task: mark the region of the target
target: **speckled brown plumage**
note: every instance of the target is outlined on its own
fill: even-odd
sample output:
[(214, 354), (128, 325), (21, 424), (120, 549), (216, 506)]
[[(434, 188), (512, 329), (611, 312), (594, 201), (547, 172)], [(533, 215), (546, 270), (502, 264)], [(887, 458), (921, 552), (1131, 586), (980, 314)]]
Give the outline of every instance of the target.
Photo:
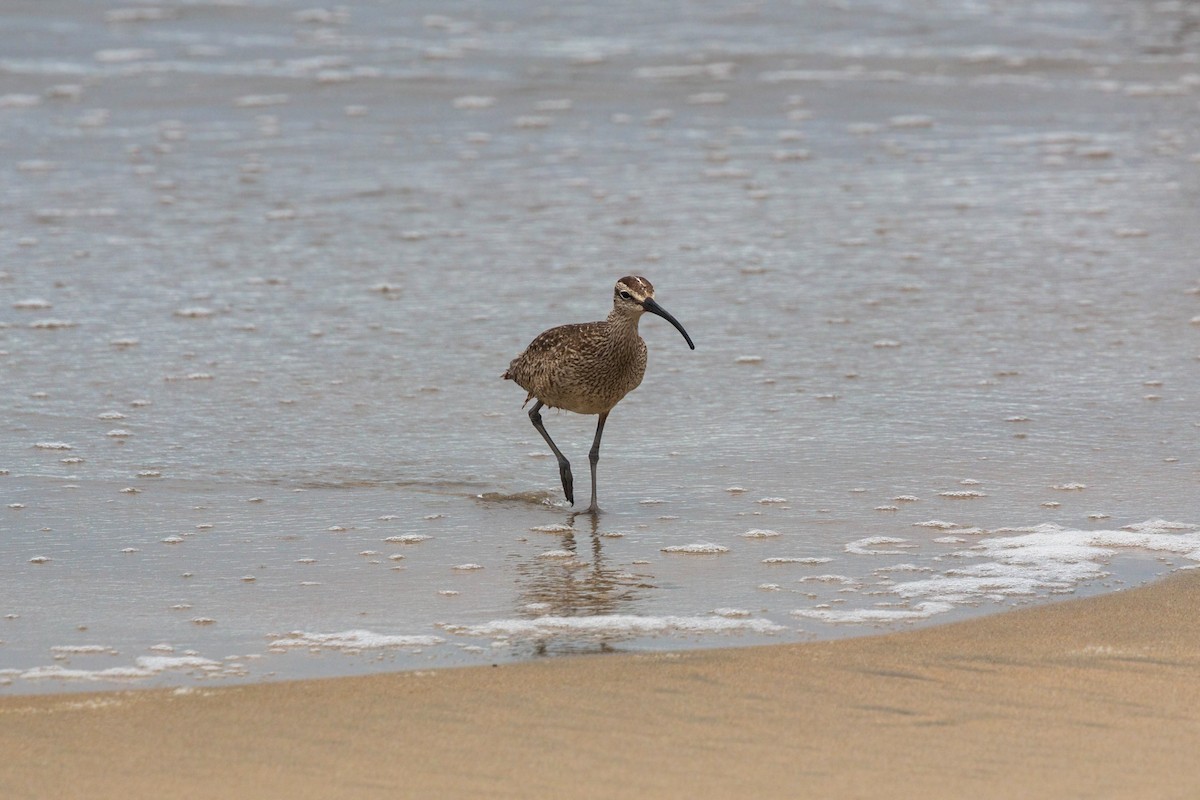
[(525, 401), (536, 397), (547, 406), (585, 414), (599, 414), (609, 411), (628, 393), (641, 384), (647, 362), (647, 347), (638, 332), (637, 317), (614, 311), (606, 321), (564, 325), (546, 331), (535, 338), (522, 354), (512, 361), (505, 377), (512, 379), (529, 393)]
[(558, 460), (564, 491), (569, 502), (573, 503), (573, 481), (569, 464), (546, 431), (539, 412), (543, 405), (584, 414), (599, 414), (596, 434), (589, 458), (592, 469), (592, 499), (588, 511), (596, 513), (596, 467), (601, 436), (607, 415), (620, 400), (642, 382), (647, 362), (647, 348), (638, 331), (638, 323), (643, 313), (648, 311), (663, 317), (678, 329), (694, 350), (694, 345), (681, 325), (655, 302), (653, 286), (644, 277), (626, 276), (615, 283), (612, 310), (604, 321), (557, 326), (538, 335), (523, 352), (513, 360), (502, 377), (512, 380), (527, 391), (526, 404), (531, 398), (537, 401), (529, 413), (531, 421), (550, 447)]

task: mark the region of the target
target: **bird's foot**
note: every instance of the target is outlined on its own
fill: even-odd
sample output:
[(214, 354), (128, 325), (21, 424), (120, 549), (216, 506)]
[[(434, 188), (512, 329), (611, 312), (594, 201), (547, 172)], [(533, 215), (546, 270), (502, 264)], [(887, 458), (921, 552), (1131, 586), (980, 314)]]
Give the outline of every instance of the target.
[(593, 503), (583, 510), (579, 511), (573, 513), (573, 517), (586, 514), (595, 517), (601, 513), (601, 510), (597, 504), (593, 502)]
[(560, 476), (565, 496), (569, 504), (574, 505), (573, 484), (573, 476), (569, 464), (564, 461), (560, 466)]

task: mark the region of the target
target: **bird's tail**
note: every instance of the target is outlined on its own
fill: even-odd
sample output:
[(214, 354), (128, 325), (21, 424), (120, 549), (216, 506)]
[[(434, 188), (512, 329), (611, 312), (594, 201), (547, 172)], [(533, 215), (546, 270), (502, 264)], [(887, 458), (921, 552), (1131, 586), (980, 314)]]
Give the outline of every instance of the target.
[[(502, 379), (509, 380), (516, 380), (511, 373), (511, 370), (506, 370), (501, 377)], [(529, 392), (525, 400), (522, 405), (522, 409), (526, 406), (531, 398), (532, 400), (534, 396), (532, 392)]]

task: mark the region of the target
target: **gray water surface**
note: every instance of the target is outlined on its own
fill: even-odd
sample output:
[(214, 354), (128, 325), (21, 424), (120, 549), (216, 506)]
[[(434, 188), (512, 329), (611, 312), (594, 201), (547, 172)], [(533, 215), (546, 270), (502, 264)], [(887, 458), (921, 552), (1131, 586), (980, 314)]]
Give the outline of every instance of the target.
[[(347, 2), (326, 10), (291, 1), (15, 4), (0, 12), (0, 640), (0, 691), (16, 692), (326, 675), (485, 663), (567, 652), (721, 646), (851, 635), (980, 614), (1039, 599), (1111, 591), (1200, 560), (1200, 271), (1200, 124), (1200, 41), (1191, 4), (901, 2), (713, 5)], [(605, 316), (615, 279), (644, 274), (698, 344), (695, 352), (660, 318), (642, 320), (651, 359), (645, 382), (611, 414), (600, 459), (600, 521), (569, 515), (550, 454), (520, 407), (525, 392), (498, 376), (541, 329)], [(585, 486), (594, 419), (547, 411), (544, 419)]]

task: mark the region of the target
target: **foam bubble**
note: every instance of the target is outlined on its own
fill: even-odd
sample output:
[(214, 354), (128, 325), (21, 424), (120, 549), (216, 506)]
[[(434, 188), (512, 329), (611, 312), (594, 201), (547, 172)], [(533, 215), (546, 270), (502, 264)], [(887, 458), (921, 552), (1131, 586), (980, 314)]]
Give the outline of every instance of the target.
[(654, 80), (674, 80), (694, 78), (709, 78), (717, 80), (729, 80), (736, 66), (733, 62), (713, 62), (706, 64), (669, 65), (641, 67), (635, 70), (635, 76), (641, 79)]
[(193, 306), (177, 309), (174, 313), (175, 316), (183, 318), (206, 318), (214, 316), (216, 312), (211, 308), (199, 306)]
[(268, 95), (246, 95), (235, 98), (233, 103), (236, 107), (247, 108), (252, 108), (282, 105), (289, 102), (289, 95), (285, 94), (270, 94)]
[(800, 582), (815, 582), (848, 585), (855, 585), (859, 582), (845, 575), (831, 574), (823, 574), (825, 575), (808, 576), (800, 579)]
[[(1188, 523), (1177, 522), (1156, 518), (1140, 523), (1135, 523), (1124, 526), (1120, 530), (1137, 533), (1156, 533), (1200, 530), (1200, 526)], [(1108, 518), (1108, 515), (1093, 515), (1098, 518)]]
[(110, 64), (123, 63), (152, 59), (156, 57), (156, 53), (153, 49), (141, 48), (115, 48), (96, 51), (93, 56), (97, 62)]
[(569, 525), (563, 524), (551, 524), (533, 527), (529, 529), (534, 532), (551, 533), (571, 533), (574, 529)]
[(123, 8), (106, 11), (104, 15), (105, 22), (112, 23), (126, 23), (174, 19), (177, 15), (177, 11), (154, 7), (144, 8)]
[(89, 655), (100, 654), (117, 655), (118, 651), (113, 647), (102, 645), (57, 645), (49, 648), (52, 653), (64, 655)]
[(862, 555), (883, 555), (900, 554), (901, 550), (891, 549), (880, 549), (879, 545), (890, 545), (894, 546), (905, 545), (908, 540), (902, 538), (882, 536), (866, 537), (849, 543), (844, 546), (845, 552)]
[(894, 128), (928, 128), (933, 126), (934, 122), (933, 118), (926, 115), (912, 115), (900, 115), (891, 117), (887, 123)]
[(516, 118), (513, 122), (514, 126), (521, 129), (539, 129), (549, 127), (553, 121), (552, 117), (541, 115), (523, 115)]
[(779, 532), (767, 529), (751, 529), (739, 535), (744, 538), (750, 538), (754, 539), (759, 538), (772, 538), (782, 536)]
[(729, 548), (721, 545), (706, 543), (692, 543), (694, 544), (669, 546), (661, 548), (662, 552), (670, 553), (693, 554), (720, 554), (728, 552)]
[(41, 103), (41, 98), (37, 95), (29, 94), (11, 93), (9, 94), (0, 95), (0, 108), (27, 108), (35, 106)]

